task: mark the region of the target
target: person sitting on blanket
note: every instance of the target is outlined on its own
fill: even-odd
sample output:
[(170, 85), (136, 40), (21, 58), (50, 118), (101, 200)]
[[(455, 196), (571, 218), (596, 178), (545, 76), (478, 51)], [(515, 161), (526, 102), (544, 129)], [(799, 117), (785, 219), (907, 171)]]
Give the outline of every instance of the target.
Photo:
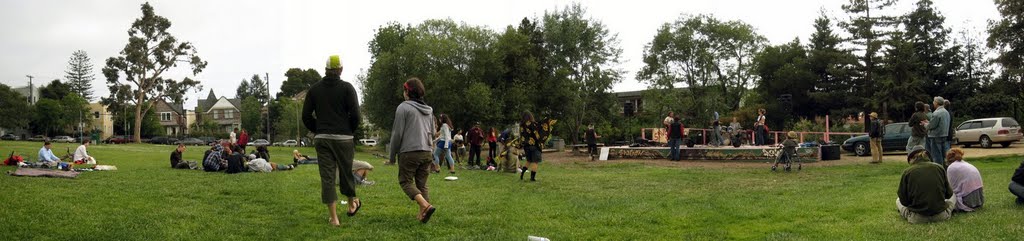
[(59, 164), (60, 160), (57, 156), (53, 154), (52, 149), (52, 145), (49, 141), (45, 141), (43, 147), (39, 151), (38, 158), (39, 164), (48, 167), (55, 167)]
[(87, 147), (89, 146), (91, 142), (88, 138), (84, 138), (81, 143), (82, 143), (76, 150), (73, 155), (73, 160), (75, 164), (96, 164), (95, 158), (89, 155), (87, 151)]
[(198, 164), (194, 161), (187, 161), (182, 159), (182, 154), (186, 149), (183, 144), (179, 144), (175, 150), (171, 152), (170, 159), (170, 163), (172, 168), (179, 169), (198, 169)]
[(316, 158), (312, 158), (307, 155), (305, 155), (301, 154), (298, 150), (293, 150), (293, 157), (294, 165), (305, 164), (318, 164), (318, 162)]
[(368, 185), (374, 185), (376, 182), (367, 180), (367, 176), (369, 172), (373, 170), (374, 168), (370, 163), (363, 161), (358, 160), (354, 160), (352, 166), (352, 171), (354, 175), (355, 181), (357, 184)]
[(282, 165), (275, 163), (271, 162), (267, 162), (265, 159), (257, 157), (254, 153), (249, 155), (250, 160), (246, 164), (246, 166), (250, 172), (269, 172), (281, 170), (291, 170), (295, 168), (295, 165)]

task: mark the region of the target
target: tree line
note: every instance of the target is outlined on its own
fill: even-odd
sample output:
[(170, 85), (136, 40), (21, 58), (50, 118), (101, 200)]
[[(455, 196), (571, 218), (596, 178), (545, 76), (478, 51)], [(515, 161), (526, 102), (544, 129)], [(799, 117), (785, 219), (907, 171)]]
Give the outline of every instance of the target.
[(958, 120), (975, 117), (1010, 116), (1019, 117), (1022, 94), (1024, 47), (1019, 40), (1024, 32), (1015, 20), (1023, 16), (1024, 1), (994, 0), (1003, 17), (989, 23), (987, 40), (983, 33), (964, 28), (954, 32), (930, 0), (917, 0), (912, 11), (898, 15), (884, 15), (896, 6), (897, 0), (850, 0), (842, 6), (847, 18), (839, 19), (822, 12), (810, 27), (815, 29), (809, 39), (773, 45), (744, 21), (720, 19), (712, 15), (685, 15), (663, 24), (644, 48), (643, 65), (635, 77), (650, 88), (643, 93), (643, 112), (635, 117), (621, 117), (609, 88), (623, 77), (616, 64), (621, 53), (616, 37), (598, 20), (588, 17), (584, 8), (577, 4), (546, 13), (538, 19), (525, 18), (518, 26), (509, 26), (501, 32), (449, 20), (428, 20), (416, 25), (389, 24), (379, 28), (368, 46), (372, 57), (370, 68), (360, 76), (364, 105), (371, 123), (382, 128), (390, 128), (394, 108), (402, 99), (401, 81), (413, 76), (423, 79), (428, 89), (427, 102), (438, 112), (450, 114), (459, 128), (478, 121), (495, 127), (515, 123), (523, 110), (565, 121), (555, 129), (563, 137), (577, 139), (580, 127), (595, 121), (600, 132), (619, 139), (637, 135), (641, 127), (655, 127), (669, 110), (680, 113), (688, 127), (707, 127), (716, 111), (728, 120), (734, 115), (749, 126), (758, 108), (766, 108), (772, 129), (790, 128), (801, 119), (831, 116), (833, 123), (860, 112), (877, 112), (885, 118), (899, 122), (909, 118), (914, 101), (928, 102), (936, 95), (951, 100)]

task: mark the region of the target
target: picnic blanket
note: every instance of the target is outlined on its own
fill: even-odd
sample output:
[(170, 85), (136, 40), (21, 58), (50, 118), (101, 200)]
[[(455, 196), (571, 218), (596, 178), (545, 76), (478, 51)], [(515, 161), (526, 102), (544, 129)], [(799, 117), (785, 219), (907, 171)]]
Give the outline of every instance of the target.
[(75, 179), (79, 174), (79, 172), (69, 171), (61, 171), (48, 169), (30, 168), (19, 168), (13, 172), (8, 172), (11, 176), (42, 177), (67, 178)]

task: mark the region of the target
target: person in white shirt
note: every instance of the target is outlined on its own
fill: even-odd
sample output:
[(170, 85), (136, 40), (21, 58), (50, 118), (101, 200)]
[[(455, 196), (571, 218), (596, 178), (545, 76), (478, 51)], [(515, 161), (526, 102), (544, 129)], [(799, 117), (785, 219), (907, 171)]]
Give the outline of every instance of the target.
[(44, 145), (39, 151), (38, 156), (38, 161), (42, 164), (49, 166), (54, 166), (61, 161), (59, 158), (52, 153), (52, 147), (51, 143), (47, 141)]
[(236, 144), (237, 142), (237, 138), (236, 133), (238, 130), (238, 128), (234, 128), (230, 134), (229, 133), (230, 139), (230, 144)]
[(73, 160), (77, 163), (96, 164), (95, 158), (87, 154), (87, 148), (90, 143), (90, 139), (83, 139), (82, 143), (76, 150), (73, 155)]

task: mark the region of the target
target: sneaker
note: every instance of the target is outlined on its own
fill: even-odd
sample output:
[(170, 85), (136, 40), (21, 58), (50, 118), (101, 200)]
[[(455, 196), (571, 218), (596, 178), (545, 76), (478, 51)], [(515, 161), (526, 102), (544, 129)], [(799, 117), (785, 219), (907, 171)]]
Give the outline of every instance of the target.
[(365, 185), (370, 186), (374, 185), (375, 183), (374, 181), (364, 180), (361, 184)]

